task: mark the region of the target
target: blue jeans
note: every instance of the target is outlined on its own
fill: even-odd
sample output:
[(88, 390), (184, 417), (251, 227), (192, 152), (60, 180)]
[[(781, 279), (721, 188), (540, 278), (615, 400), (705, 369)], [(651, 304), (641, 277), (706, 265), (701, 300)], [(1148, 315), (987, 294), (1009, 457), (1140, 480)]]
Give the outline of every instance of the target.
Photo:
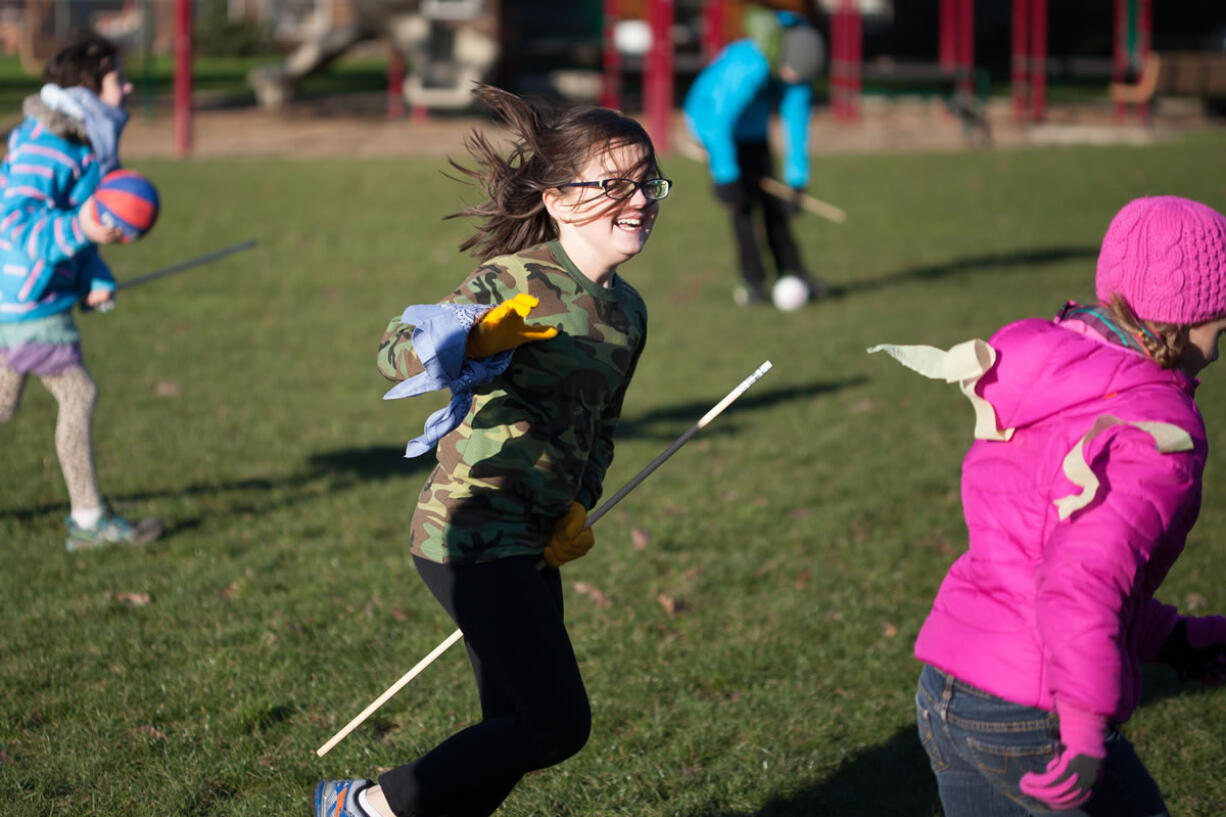
[(963, 682), (928, 665), (921, 672), (916, 701), (919, 736), (937, 780), (939, 792), (946, 817), (1024, 817), (1053, 814), (1075, 817), (1169, 817), (1160, 792), (1129, 742), (1114, 729), (1108, 736), (1104, 773), (1090, 801), (1079, 810), (1057, 812), (1020, 792), (1019, 779), (1028, 772), (1042, 772), (1054, 755), (1058, 742), (1058, 717), (1052, 712), (1011, 703)]

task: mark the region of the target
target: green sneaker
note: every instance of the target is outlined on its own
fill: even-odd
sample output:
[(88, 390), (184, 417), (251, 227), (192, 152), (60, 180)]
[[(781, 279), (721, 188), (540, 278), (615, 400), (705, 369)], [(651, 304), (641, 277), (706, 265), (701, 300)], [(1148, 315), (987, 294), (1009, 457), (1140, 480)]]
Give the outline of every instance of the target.
[(117, 544), (128, 545), (144, 545), (158, 538), (164, 530), (163, 522), (155, 518), (147, 518), (132, 522), (112, 513), (108, 510), (95, 526), (87, 528), (79, 525), (71, 517), (65, 518), (68, 534), (66, 545), (67, 551), (89, 550)]

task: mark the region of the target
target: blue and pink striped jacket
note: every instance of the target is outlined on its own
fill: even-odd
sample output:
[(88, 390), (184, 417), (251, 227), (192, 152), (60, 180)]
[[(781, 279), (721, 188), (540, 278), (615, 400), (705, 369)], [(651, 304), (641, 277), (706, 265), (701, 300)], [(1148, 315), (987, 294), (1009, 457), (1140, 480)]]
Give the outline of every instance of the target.
[(78, 212), (99, 183), (99, 169), (81, 123), (43, 105), (36, 96), (25, 101), (26, 119), (9, 136), (7, 153), (0, 165), (0, 322), (18, 322), (49, 316), (70, 308), (92, 289), (115, 289), (114, 279), (92, 243), (82, 233)]

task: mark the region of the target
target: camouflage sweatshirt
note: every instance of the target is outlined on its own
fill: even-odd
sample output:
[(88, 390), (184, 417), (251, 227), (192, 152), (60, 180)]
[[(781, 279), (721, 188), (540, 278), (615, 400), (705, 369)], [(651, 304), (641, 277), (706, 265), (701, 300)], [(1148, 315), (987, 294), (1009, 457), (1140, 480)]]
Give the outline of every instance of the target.
[[(601, 496), (603, 478), (613, 456), (613, 436), (626, 390), (646, 340), (647, 313), (644, 302), (633, 288), (617, 275), (608, 289), (584, 277), (556, 241), (485, 261), (444, 302), (494, 305), (526, 292), (541, 301), (528, 318), (530, 324), (555, 326), (560, 333), (550, 340), (526, 343), (517, 348), (507, 371), (474, 389), (473, 405), (461, 425), (442, 438), (437, 447), (437, 465), (422, 490), (412, 521), (410, 544), (414, 554), (436, 562), (473, 563), (515, 555), (539, 554), (547, 544), (555, 522), (577, 501), (590, 510)], [(388, 379), (401, 381), (423, 370), (410, 342), (413, 328), (396, 318), (389, 324), (379, 347), (378, 370)]]

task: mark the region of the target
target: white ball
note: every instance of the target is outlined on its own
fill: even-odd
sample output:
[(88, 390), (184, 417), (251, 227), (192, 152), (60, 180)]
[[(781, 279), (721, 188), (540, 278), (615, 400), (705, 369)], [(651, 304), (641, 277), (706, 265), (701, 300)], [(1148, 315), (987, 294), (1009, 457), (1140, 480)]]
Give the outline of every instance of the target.
[(632, 19), (618, 20), (615, 25), (613, 33), (614, 45), (617, 51), (627, 56), (645, 56), (651, 48), (652, 40), (652, 32), (649, 24), (645, 20)]
[(806, 283), (799, 277), (792, 275), (784, 275), (774, 284), (771, 294), (773, 304), (779, 309), (785, 311), (793, 311), (801, 308), (807, 303), (810, 297), (810, 292)]

